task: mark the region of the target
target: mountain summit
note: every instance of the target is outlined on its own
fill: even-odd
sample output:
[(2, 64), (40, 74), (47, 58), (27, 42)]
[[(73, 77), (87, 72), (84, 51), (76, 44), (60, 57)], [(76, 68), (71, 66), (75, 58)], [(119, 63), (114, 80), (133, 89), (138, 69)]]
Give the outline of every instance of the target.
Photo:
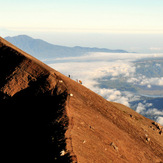
[(100, 96), (76, 82), (49, 67), (35, 58), (14, 46), (2, 38), (0, 38), (0, 105), (3, 117), (2, 117), (4, 129), (2, 131), (4, 146), (5, 160), (21, 161), (23, 160), (36, 161), (45, 159), (48, 162), (69, 162), (90, 163), (95, 162), (99, 163), (106, 162), (113, 162), (117, 163), (122, 162), (134, 162), (138, 163), (155, 162), (161, 163), (163, 160), (163, 145), (162, 126), (146, 118), (127, 107), (117, 103), (109, 102)]

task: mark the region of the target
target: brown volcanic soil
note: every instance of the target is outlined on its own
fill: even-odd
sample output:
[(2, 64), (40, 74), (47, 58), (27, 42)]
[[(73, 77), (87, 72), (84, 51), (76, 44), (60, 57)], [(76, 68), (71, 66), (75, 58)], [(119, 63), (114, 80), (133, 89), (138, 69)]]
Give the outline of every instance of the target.
[(100, 96), (74, 81), (49, 67), (1, 38), (0, 39), (0, 105), (3, 116), (2, 118), (4, 123), (3, 141), (5, 144), (5, 149), (6, 159), (19, 160), (19, 161), (26, 160), (32, 161), (45, 159), (48, 162), (68, 162), (91, 163), (109, 163), (113, 162), (117, 163), (121, 162), (144, 163), (159, 163), (163, 162), (163, 135), (161, 135), (161, 126), (160, 128), (150, 120), (142, 116), (131, 109), (123, 105), (107, 101)]

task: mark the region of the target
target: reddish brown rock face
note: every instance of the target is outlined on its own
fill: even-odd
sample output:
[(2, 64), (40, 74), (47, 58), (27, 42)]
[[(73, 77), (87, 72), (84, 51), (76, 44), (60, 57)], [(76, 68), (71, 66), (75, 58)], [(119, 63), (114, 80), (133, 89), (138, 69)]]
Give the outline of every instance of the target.
[(123, 105), (107, 101), (98, 95), (76, 82), (54, 70), (43, 63), (12, 45), (0, 37), (0, 106), (2, 115), (3, 125), (2, 133), (5, 150), (4, 151), (7, 156), (6, 159), (23, 161), (22, 160), (36, 161), (45, 159), (48, 162), (77, 162), (81, 163), (104, 162), (108, 163), (111, 162), (141, 162), (161, 162), (163, 159), (163, 137), (160, 133), (162, 126), (157, 127), (152, 121), (144, 117)]

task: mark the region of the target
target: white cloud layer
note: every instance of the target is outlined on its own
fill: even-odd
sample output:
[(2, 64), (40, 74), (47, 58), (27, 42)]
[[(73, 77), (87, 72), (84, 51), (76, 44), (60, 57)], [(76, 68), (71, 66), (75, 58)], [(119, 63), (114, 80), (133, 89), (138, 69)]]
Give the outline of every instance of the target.
[(117, 102), (120, 103), (129, 107), (130, 106), (129, 103), (129, 98), (128, 96), (124, 96), (124, 94), (122, 94), (119, 90), (115, 89), (104, 89), (106, 88), (101, 89), (97, 87), (96, 87), (94, 91), (100, 95), (102, 96), (109, 101)]
[(140, 103), (138, 103), (138, 105), (136, 109), (136, 112), (141, 113), (145, 111), (146, 110), (146, 106), (144, 104)]
[(114, 77), (122, 75), (127, 77), (131, 75), (135, 72), (135, 68), (134, 66), (133, 68), (131, 63), (125, 63), (121, 61), (113, 62), (106, 62), (102, 61), (100, 62), (94, 61), (96, 62), (74, 62), (60, 63), (50, 64), (50, 66), (66, 75), (71, 74), (72, 78), (75, 79), (81, 79), (86, 87), (90, 88), (94, 87), (95, 84), (99, 84), (95, 80), (106, 76), (110, 76)]
[(148, 78), (142, 75), (138, 76), (137, 78), (133, 77), (132, 79), (132, 77), (127, 80), (127, 82), (134, 84), (140, 85), (143, 86), (147, 86), (149, 88), (153, 87), (150, 85), (163, 86), (163, 77), (157, 78)]
[(146, 103), (146, 101), (142, 102), (144, 103), (138, 103), (138, 105), (136, 109), (136, 113), (137, 112), (141, 114), (149, 116), (153, 116), (156, 117), (156, 121), (162, 125), (163, 125), (163, 116), (162, 118), (163, 114), (163, 110), (159, 110), (156, 108), (151, 107), (154, 105), (151, 103)]
[(62, 61), (66, 62), (64, 61), (70, 62), (74, 61), (74, 62), (78, 61), (83, 62), (88, 61), (86, 62), (94, 61), (92, 62), (99, 61), (97, 62), (101, 61), (110, 62), (121, 61), (119, 60), (124, 61), (134, 61), (138, 59), (148, 58), (152, 58), (163, 57), (163, 54), (159, 53), (161, 54), (156, 53), (158, 54), (142, 54), (138, 53), (140, 54), (134, 53), (113, 53), (99, 52), (95, 52), (93, 53), (88, 53), (84, 55), (76, 57), (68, 57), (62, 58), (46, 59), (46, 61), (59, 61), (64, 62)]
[(117, 77), (121, 76), (125, 78), (128, 83), (136, 84), (138, 85), (147, 86), (147, 88), (151, 88), (153, 84), (154, 85), (163, 86), (163, 77), (159, 78), (148, 78), (143, 75), (135, 76), (136, 66), (130, 61), (134, 61), (138, 59), (146, 58), (150, 58), (163, 57), (163, 54), (145, 54), (125, 53), (89, 53), (85, 55), (78, 57), (74, 57), (60, 58), (50, 59), (50, 61), (58, 62), (54, 64), (49, 64), (49, 67), (50, 66), (66, 75), (71, 74), (74, 78), (83, 80), (84, 85), (89, 88), (92, 89), (94, 88), (94, 85), (98, 84), (96, 80), (97, 79), (102, 78), (106, 76), (108, 76), (112, 77), (111, 80), (113, 80), (117, 79)]
[[(88, 88), (92, 90), (105, 98), (110, 101), (121, 103), (127, 106), (131, 106), (129, 104), (129, 99), (131, 99), (131, 93), (127, 92), (125, 96), (119, 90), (115, 89), (107, 89), (98, 87), (98, 84), (97, 79), (102, 78), (106, 76), (110, 76), (115, 77), (122, 75), (126, 77), (128, 77), (134, 73), (135, 71), (135, 67), (133, 67), (132, 68), (131, 63), (125, 63), (121, 61), (113, 62), (107, 62), (101, 61), (103, 62), (74, 62), (62, 63), (50, 64), (50, 66), (58, 70), (64, 74), (68, 76), (68, 74), (71, 74), (71, 78), (75, 80), (78, 79), (82, 80), (83, 84)], [(130, 97), (127, 96), (130, 95)], [(132, 98), (134, 97), (133, 95)]]
[(163, 126), (163, 117), (159, 116), (156, 121)]

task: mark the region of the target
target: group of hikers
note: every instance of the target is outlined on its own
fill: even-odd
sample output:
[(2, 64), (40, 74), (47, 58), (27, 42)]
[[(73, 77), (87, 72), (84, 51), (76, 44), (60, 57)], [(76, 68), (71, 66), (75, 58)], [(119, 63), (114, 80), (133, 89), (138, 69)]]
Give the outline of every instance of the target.
[[(82, 81), (77, 79), (76, 78), (76, 82), (80, 83), (81, 85), (82, 83)], [(69, 78), (72, 76), (68, 75)]]
[(80, 83), (81, 85), (82, 83), (82, 81), (77, 79), (76, 78), (76, 82)]

